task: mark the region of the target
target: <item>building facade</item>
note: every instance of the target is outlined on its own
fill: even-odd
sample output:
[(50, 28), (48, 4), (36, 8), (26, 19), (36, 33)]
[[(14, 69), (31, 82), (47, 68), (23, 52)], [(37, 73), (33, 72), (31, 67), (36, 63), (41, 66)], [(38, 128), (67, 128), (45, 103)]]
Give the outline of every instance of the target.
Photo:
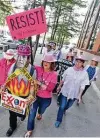
[(79, 38), (77, 45), (77, 47), (86, 51), (88, 51), (95, 54), (100, 54), (100, 0), (93, 0), (89, 8), (85, 17), (85, 18), (82, 28)]

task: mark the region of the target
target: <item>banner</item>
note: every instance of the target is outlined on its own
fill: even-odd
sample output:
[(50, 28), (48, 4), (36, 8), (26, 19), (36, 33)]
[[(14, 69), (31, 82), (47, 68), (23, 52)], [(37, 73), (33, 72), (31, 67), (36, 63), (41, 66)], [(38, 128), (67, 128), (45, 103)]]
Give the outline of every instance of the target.
[[(2, 92), (1, 97), (1, 106), (7, 109), (20, 114), (24, 115), (26, 111), (26, 109), (27, 109), (29, 105), (27, 103), (26, 99), (21, 98), (17, 96), (9, 94), (8, 92)], [(31, 105), (35, 100), (34, 98), (31, 102)]]
[(39, 7), (39, 8), (32, 9), (27, 11), (12, 15), (6, 17), (6, 19), (8, 26), (10, 30), (10, 32), (12, 36), (12, 38), (17, 40), (22, 39), (29, 37), (33, 35), (37, 35), (43, 33), (47, 31), (47, 27), (46, 23), (45, 12), (43, 7)]

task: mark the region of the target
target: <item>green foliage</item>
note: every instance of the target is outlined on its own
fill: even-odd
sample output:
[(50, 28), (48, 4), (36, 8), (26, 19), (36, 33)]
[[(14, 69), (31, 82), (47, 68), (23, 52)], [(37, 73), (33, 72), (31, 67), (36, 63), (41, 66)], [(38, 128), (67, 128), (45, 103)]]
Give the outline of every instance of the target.
[(78, 20), (77, 16), (78, 18), (80, 15), (80, 13), (76, 13), (75, 8), (79, 7), (80, 8), (86, 7), (86, 3), (82, 0), (55, 0), (54, 3), (55, 12), (53, 13), (53, 17), (51, 17), (55, 20), (53, 21), (55, 22), (51, 23), (52, 30), (51, 39), (55, 39), (56, 36), (56, 40), (58, 37), (58, 41), (62, 41), (61, 42), (76, 35), (78, 34), (82, 25)]
[(12, 9), (13, 11), (11, 4), (9, 0), (0, 0), (0, 25), (4, 25), (6, 16), (10, 14), (11, 14)]
[[(47, 39), (58, 41), (61, 41), (62, 44), (62, 41), (69, 39), (75, 35), (77, 35), (78, 34), (81, 27), (81, 23), (78, 21), (77, 17), (80, 16), (80, 13), (76, 13), (75, 10), (75, 8), (82, 8), (86, 6), (86, 3), (82, 0), (46, 0), (48, 1), (44, 0), (35, 0), (32, 4), (32, 1), (28, 0), (27, 1), (27, 6), (29, 10), (32, 6), (32, 5), (36, 7), (43, 5), (44, 5), (45, 1), (46, 2), (46, 6), (50, 7), (49, 8), (48, 12), (46, 9), (46, 14), (48, 18), (49, 15), (48, 29), (49, 27), (52, 31), (51, 36), (52, 37)], [(50, 15), (50, 11), (51, 9), (51, 13)]]

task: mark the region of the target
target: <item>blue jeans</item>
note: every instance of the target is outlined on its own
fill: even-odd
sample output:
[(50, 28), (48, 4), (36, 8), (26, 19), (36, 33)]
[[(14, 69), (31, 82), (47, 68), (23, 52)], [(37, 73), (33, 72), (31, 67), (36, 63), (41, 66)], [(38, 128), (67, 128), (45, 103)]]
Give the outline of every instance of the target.
[(30, 112), (28, 118), (27, 130), (29, 131), (30, 129), (30, 131), (34, 129), (35, 122), (36, 112), (37, 114), (37, 110), (38, 108), (38, 113), (42, 115), (45, 111), (48, 106), (50, 106), (51, 102), (51, 98), (42, 98), (37, 96), (37, 99), (33, 104), (30, 110)]
[(63, 115), (65, 110), (66, 110), (72, 106), (75, 100), (76, 99), (68, 99), (67, 101), (67, 97), (66, 97), (62, 95), (61, 94), (60, 105), (57, 116), (57, 121), (62, 122)]

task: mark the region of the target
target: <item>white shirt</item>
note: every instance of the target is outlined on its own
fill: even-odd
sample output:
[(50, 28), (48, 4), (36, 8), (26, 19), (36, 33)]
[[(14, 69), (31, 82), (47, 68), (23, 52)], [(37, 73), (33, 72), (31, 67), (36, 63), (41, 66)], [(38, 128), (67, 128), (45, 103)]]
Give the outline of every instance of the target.
[[(54, 56), (56, 60), (61, 60), (62, 58), (62, 54), (61, 50), (54, 50), (53, 56)], [(59, 55), (59, 59), (58, 57)]]
[(72, 99), (76, 98), (77, 99), (81, 88), (83, 91), (85, 87), (85, 85), (89, 85), (89, 80), (87, 72), (84, 70), (77, 71), (73, 68), (75, 67), (70, 67), (64, 72), (63, 77), (63, 79), (61, 79), (65, 82), (64, 83), (61, 90), (62, 95), (68, 98), (68, 99)]
[(43, 57), (44, 56), (48, 54), (53, 55), (54, 54), (54, 50), (49, 50), (51, 51), (47, 52), (47, 48), (45, 48), (43, 53)]
[[(48, 54), (53, 55), (55, 59), (56, 60), (57, 60), (59, 52), (61, 51), (57, 50), (53, 50), (53, 49), (48, 52), (47, 53), (47, 48), (45, 48), (43, 55), (44, 56)], [(61, 59), (62, 55), (61, 53), (59, 59)]]

